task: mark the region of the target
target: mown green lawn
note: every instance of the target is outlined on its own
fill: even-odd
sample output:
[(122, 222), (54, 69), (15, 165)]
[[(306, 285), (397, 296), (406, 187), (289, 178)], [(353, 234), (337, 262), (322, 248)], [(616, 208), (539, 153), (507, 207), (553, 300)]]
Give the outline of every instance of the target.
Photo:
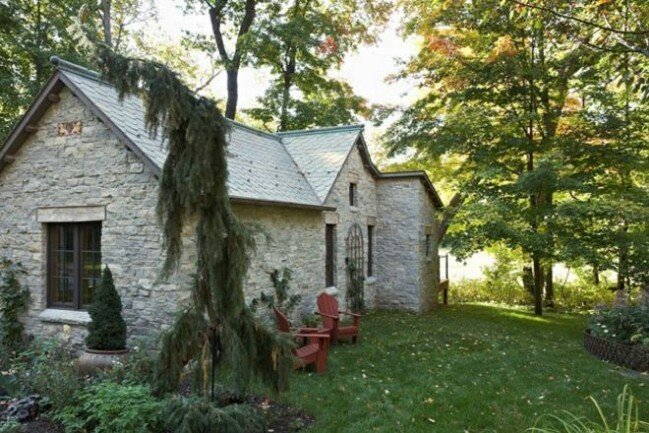
[(294, 377), (291, 390), (279, 398), (298, 405), (318, 418), (309, 432), (460, 432), (524, 432), (540, 415), (568, 410), (581, 414), (595, 415), (588, 397), (593, 395), (612, 415), (617, 395), (627, 383), (641, 402), (641, 411), (649, 418), (649, 376), (625, 376), (624, 371), (594, 359), (583, 350), (581, 335), (586, 319), (582, 317), (553, 314), (538, 318), (522, 310), (477, 305), (454, 306), (426, 315), (413, 315), (400, 312), (374, 312), (363, 318), (361, 343), (357, 346), (346, 344), (333, 348), (330, 353), (327, 373), (322, 377), (308, 372), (299, 372)]

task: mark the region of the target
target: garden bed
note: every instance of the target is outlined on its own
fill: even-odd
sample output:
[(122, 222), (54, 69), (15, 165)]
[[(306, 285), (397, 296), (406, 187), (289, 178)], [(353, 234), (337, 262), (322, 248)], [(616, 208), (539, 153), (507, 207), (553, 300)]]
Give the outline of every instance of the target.
[(643, 372), (649, 372), (649, 349), (639, 345), (629, 345), (620, 343), (615, 341), (594, 336), (587, 330), (584, 334), (584, 346), (586, 350), (594, 356), (602, 360), (614, 363), (614, 364), (638, 371)]

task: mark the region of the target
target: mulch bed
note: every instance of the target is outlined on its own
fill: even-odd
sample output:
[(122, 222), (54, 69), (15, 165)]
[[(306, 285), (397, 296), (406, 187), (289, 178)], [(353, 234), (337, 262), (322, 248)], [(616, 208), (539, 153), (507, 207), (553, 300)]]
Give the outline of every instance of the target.
[(23, 424), (25, 427), (27, 433), (64, 433), (63, 427), (59, 424), (47, 419), (40, 420), (36, 420), (27, 422)]
[(302, 410), (287, 404), (277, 403), (265, 398), (251, 397), (250, 402), (261, 409), (265, 416), (268, 424), (266, 431), (276, 433), (294, 433), (308, 428), (315, 420), (315, 418)]
[(591, 335), (589, 331), (584, 332), (584, 346), (587, 351), (599, 359), (613, 363), (636, 371), (645, 372), (649, 372), (649, 350), (639, 345), (629, 345)]

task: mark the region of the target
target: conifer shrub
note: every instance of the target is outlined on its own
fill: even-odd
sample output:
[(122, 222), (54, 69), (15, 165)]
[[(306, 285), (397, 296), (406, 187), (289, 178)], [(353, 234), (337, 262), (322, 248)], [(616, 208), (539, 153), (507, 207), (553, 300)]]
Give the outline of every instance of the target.
[(181, 398), (170, 399), (165, 407), (166, 423), (168, 430), (174, 433), (199, 433), (222, 432), (245, 433), (262, 433), (266, 431), (265, 419), (254, 407), (244, 404), (234, 404), (221, 407), (204, 398)]
[(89, 334), (86, 339), (86, 344), (89, 349), (96, 350), (122, 350), (126, 348), (126, 325), (124, 320), (121, 315), (122, 307), (121, 299), (115, 288), (112, 274), (109, 268), (105, 267), (102, 274), (101, 283), (94, 294), (92, 303), (87, 309), (92, 320), (88, 327)]

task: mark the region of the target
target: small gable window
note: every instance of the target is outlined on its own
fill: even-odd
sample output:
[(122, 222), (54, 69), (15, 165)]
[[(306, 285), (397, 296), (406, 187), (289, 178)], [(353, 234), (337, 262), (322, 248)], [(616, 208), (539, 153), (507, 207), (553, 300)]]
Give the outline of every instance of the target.
[(426, 257), (430, 257), (431, 249), (431, 236), (430, 234), (426, 234), (425, 241), (425, 253)]
[(100, 281), (101, 275), (101, 222), (82, 223), (48, 224), (48, 253), (47, 292), (48, 306), (69, 309), (85, 309), (92, 301), (93, 294)]
[(357, 184), (355, 183), (350, 183), (349, 186), (349, 200), (350, 206), (357, 206)]

